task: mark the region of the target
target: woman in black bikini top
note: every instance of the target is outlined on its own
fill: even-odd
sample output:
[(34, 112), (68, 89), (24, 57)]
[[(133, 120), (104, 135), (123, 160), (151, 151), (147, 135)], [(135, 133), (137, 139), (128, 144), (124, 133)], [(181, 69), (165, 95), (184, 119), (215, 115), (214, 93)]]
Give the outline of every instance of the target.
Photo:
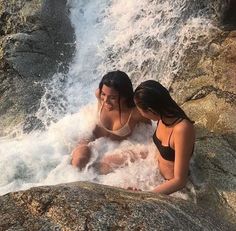
[(157, 127), (154, 134), (153, 135), (153, 141), (160, 153), (160, 154), (163, 158), (164, 159), (170, 161), (175, 161), (175, 151), (174, 149), (170, 147), (170, 139), (173, 132), (173, 131), (172, 129), (170, 136), (169, 134), (168, 142), (168, 146), (166, 146), (162, 145), (161, 141), (157, 136), (158, 123), (157, 122)]
[(134, 98), (135, 104), (142, 115), (147, 118), (152, 120), (157, 121), (157, 127), (153, 136), (153, 140), (157, 148), (157, 158), (160, 172), (167, 181), (162, 184), (155, 187), (153, 191), (156, 192), (166, 194), (170, 194), (179, 190), (185, 186), (188, 179), (189, 165), (193, 150), (195, 139), (195, 133), (193, 123), (184, 112), (171, 97), (167, 89), (157, 82), (153, 80), (149, 80), (142, 83), (136, 88)]

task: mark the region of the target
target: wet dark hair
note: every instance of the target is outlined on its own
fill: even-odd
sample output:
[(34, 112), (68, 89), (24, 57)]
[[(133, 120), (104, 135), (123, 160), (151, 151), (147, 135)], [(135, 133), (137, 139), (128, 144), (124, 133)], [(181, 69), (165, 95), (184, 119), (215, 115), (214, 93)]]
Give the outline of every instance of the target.
[(136, 105), (140, 108), (145, 111), (151, 111), (154, 113), (158, 114), (161, 118), (162, 119), (163, 117), (170, 118), (182, 119), (186, 119), (192, 122), (185, 113), (172, 98), (170, 95), (168, 90), (158, 82), (153, 80), (148, 80), (144, 82), (143, 82), (135, 89), (134, 96), (134, 100)]
[(119, 96), (119, 107), (120, 105), (120, 98), (125, 98), (127, 107), (129, 107), (130, 108), (135, 106), (134, 100), (133, 97), (134, 96), (133, 87), (130, 79), (126, 73), (118, 70), (116, 71), (108, 72), (108, 73), (104, 75), (99, 85), (100, 95), (103, 85), (107, 85), (106, 86), (114, 89), (118, 92)]

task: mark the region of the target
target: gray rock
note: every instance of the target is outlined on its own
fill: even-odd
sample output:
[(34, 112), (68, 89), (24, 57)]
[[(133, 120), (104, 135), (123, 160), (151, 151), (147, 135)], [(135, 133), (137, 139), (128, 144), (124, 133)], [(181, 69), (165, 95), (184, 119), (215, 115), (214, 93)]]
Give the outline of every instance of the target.
[(41, 97), (44, 93), (44, 89), (42, 85), (42, 81), (46, 82), (50, 80), (55, 72), (67, 73), (68, 65), (72, 59), (74, 51), (74, 39), (75, 41), (74, 31), (70, 23), (69, 17), (69, 10), (65, 0), (51, 1), (45, 0), (41, 1), (33, 0), (29, 1), (23, 0), (21, 1), (0, 1), (1, 6), (0, 13), (0, 23), (1, 27), (0, 36), (0, 79), (1, 83), (0, 90), (1, 95), (0, 102), (0, 135), (5, 135), (17, 125), (23, 125), (26, 131), (40, 127), (40, 120), (35, 126), (31, 126), (26, 122), (33, 119), (26, 119), (31, 116), (34, 118), (34, 114), (38, 109)]
[(102, 230), (175, 230), (215, 230), (223, 231), (234, 230), (230, 226), (221, 219), (209, 214), (208, 212), (187, 201), (167, 196), (163, 196), (152, 193), (134, 192), (96, 184), (84, 182), (73, 183), (54, 186), (40, 187), (35, 188), (25, 191), (13, 193), (0, 197), (0, 229), (5, 230)]

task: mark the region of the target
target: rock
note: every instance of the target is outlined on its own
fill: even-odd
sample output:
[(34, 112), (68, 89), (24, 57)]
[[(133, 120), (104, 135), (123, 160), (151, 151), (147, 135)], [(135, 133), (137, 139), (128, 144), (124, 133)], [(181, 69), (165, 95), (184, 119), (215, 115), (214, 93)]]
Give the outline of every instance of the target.
[[(66, 73), (68, 69), (68, 64), (72, 59), (74, 51), (74, 42), (75, 38), (73, 29), (68, 16), (69, 12), (65, 0), (53, 1), (46, 0), (42, 1), (31, 0), (31, 1), (21, 0), (23, 1), (0, 1), (1, 6), (0, 13), (0, 23), (1, 27), (0, 36), (0, 83), (1, 81), (0, 92), (1, 96), (0, 101), (0, 136), (8, 134), (17, 125), (28, 127), (32, 127), (27, 125), (25, 118), (30, 116), (34, 117), (34, 114), (39, 107), (41, 97), (44, 93), (44, 88), (42, 82), (49, 82), (55, 72), (59, 72)], [(39, 127), (40, 125), (35, 125), (34, 127)]]
[[(205, 42), (207, 48), (204, 50), (196, 50), (194, 44), (190, 49), (185, 52), (185, 57), (183, 61), (183, 67), (176, 76), (170, 88), (173, 96), (188, 114), (195, 122), (197, 133), (197, 139), (195, 147), (194, 158), (192, 166), (192, 172), (196, 193), (196, 203), (206, 209), (210, 208), (213, 212), (226, 219), (235, 223), (236, 217), (236, 174), (235, 170), (236, 162), (236, 119), (235, 115), (236, 109), (236, 37), (235, 38), (236, 31), (229, 31), (234, 25), (233, 20), (228, 20), (234, 18), (230, 5), (236, 5), (230, 0), (222, 19), (220, 20), (227, 25), (221, 25), (222, 30), (216, 31), (211, 39)], [(227, 11), (230, 15), (227, 18)]]
[(223, 230), (221, 231), (234, 230), (228, 224), (218, 217), (211, 215), (205, 210), (187, 201), (167, 196), (163, 196), (152, 193), (134, 192), (96, 184), (84, 182), (77, 182), (73, 183), (65, 184), (55, 186), (39, 187), (20, 192), (10, 193), (4, 196), (0, 197), (0, 229), (3, 230), (98, 230), (193, 230)]
[(220, 53), (220, 46), (218, 44), (212, 43), (211, 45), (210, 43), (209, 49), (209, 53), (210, 57), (218, 56)]
[[(211, 138), (209, 135), (200, 137), (197, 140), (195, 150), (194, 162), (192, 170), (195, 180), (194, 179), (195, 184), (200, 186), (196, 191), (196, 196), (197, 204), (205, 208), (209, 208), (217, 214), (222, 217), (230, 221), (235, 222), (236, 206), (236, 168), (235, 170), (236, 162), (236, 153), (232, 146), (222, 136), (212, 133)], [(222, 147), (224, 148), (222, 151)]]
[(236, 29), (236, 17), (235, 13), (236, 9), (236, 2), (233, 0), (228, 0), (228, 5), (227, 9), (226, 9), (222, 19), (224, 24), (227, 28), (233, 30), (231, 29)]
[(214, 42), (210, 41), (207, 49), (196, 54), (193, 46), (191, 54), (186, 50), (186, 62), (180, 72), (175, 78), (171, 86), (172, 95), (187, 113), (195, 122), (197, 133), (197, 140), (195, 148), (193, 166), (192, 172), (196, 189), (196, 193), (197, 204), (205, 208), (210, 208), (229, 221), (236, 221), (236, 174), (235, 170), (236, 162), (236, 119), (235, 115), (236, 109), (236, 60), (235, 56), (236, 52), (236, 42), (235, 31), (230, 32), (220, 31), (215, 35)]

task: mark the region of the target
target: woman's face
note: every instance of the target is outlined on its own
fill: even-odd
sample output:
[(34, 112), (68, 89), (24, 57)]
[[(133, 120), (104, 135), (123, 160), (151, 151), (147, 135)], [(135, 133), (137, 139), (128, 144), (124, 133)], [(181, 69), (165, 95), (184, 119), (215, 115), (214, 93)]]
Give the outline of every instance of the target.
[(161, 119), (159, 115), (155, 113), (151, 110), (144, 110), (139, 107), (136, 105), (137, 108), (142, 116), (146, 118), (151, 120), (156, 121)]
[(120, 108), (119, 107), (119, 94), (116, 90), (105, 85), (103, 85), (101, 91), (100, 97), (101, 101), (102, 104), (103, 102), (103, 107), (109, 111)]

